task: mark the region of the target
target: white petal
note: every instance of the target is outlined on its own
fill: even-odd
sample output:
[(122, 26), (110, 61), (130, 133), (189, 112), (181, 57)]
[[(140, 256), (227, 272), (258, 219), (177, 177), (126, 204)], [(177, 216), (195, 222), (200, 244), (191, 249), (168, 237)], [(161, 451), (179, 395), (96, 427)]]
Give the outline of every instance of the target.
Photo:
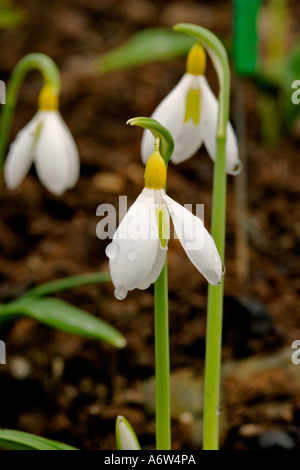
[(43, 125), (36, 145), (34, 150), (35, 156), (35, 162), (39, 178), (48, 190), (58, 195), (62, 193), (70, 187), (70, 182), (74, 180), (75, 173), (78, 174), (76, 169), (74, 173), (73, 159), (74, 155), (72, 157), (70, 150), (68, 137), (66, 137), (65, 125), (62, 125), (62, 120), (58, 111), (43, 111)]
[(144, 282), (140, 284), (136, 287), (143, 290), (146, 289), (157, 280), (164, 266), (166, 260), (167, 250), (167, 246), (163, 248), (162, 248), (160, 244), (159, 245), (155, 262), (151, 270), (147, 276), (143, 281)]
[(167, 206), (171, 216), (176, 234), (188, 256), (195, 266), (212, 285), (218, 285), (221, 279), (223, 268), (222, 263), (215, 244), (214, 240), (205, 228), (202, 220), (194, 215), (188, 210), (176, 202), (164, 193), (163, 198)]
[(13, 189), (18, 186), (28, 172), (33, 160), (33, 146), (40, 115), (38, 112), (31, 120), (18, 134), (15, 140), (11, 145), (4, 166), (4, 178), (7, 186), (11, 189)]
[[(153, 113), (151, 117), (159, 122), (171, 133), (175, 143), (175, 148), (171, 158), (173, 163), (178, 163), (191, 157), (198, 149), (202, 142), (202, 135), (200, 127), (201, 121), (201, 117), (198, 125), (195, 125), (191, 119), (184, 123), (186, 104), (186, 99), (189, 89), (200, 87), (198, 81), (198, 77), (186, 73), (172, 91), (166, 96)], [(154, 139), (150, 131), (144, 130), (141, 147), (142, 159), (145, 164), (154, 148)]]
[[(216, 155), (216, 138), (218, 114), (218, 101), (209, 86), (205, 77), (203, 75), (200, 79), (202, 94), (202, 101), (203, 106), (202, 110), (204, 119), (203, 126), (203, 137), (204, 143), (209, 154), (213, 161), (215, 161)], [(226, 172), (230, 174), (237, 174), (241, 169), (241, 163), (239, 159), (238, 145), (235, 133), (230, 122), (228, 122), (227, 127), (226, 154)]]
[(116, 289), (115, 294), (116, 298), (125, 298), (128, 291), (143, 285), (145, 281), (151, 273), (157, 259), (160, 243), (156, 218), (155, 207), (155, 190), (150, 190), (145, 188), (130, 209), (120, 224), (113, 238), (113, 242), (106, 248), (106, 254), (110, 259), (109, 264), (112, 281)]
[(65, 145), (67, 154), (69, 159), (70, 165), (69, 180), (68, 178), (67, 188), (71, 188), (75, 185), (78, 180), (80, 171), (80, 161), (78, 152), (76, 144), (70, 131), (65, 122), (59, 112), (58, 117), (60, 122), (63, 130), (62, 135)]

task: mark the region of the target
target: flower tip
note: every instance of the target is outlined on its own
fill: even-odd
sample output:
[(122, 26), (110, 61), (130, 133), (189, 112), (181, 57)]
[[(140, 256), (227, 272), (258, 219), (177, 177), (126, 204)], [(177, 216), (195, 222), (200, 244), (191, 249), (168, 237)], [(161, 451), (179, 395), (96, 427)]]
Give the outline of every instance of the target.
[(120, 425), (124, 420), (123, 421), (123, 416), (122, 415), (118, 415), (116, 420), (118, 425)]
[(117, 300), (124, 300), (127, 296), (128, 292), (125, 287), (121, 286), (117, 286), (114, 291), (114, 295)]
[(136, 118), (132, 118), (128, 120), (127, 119), (126, 124), (133, 126), (136, 125)]

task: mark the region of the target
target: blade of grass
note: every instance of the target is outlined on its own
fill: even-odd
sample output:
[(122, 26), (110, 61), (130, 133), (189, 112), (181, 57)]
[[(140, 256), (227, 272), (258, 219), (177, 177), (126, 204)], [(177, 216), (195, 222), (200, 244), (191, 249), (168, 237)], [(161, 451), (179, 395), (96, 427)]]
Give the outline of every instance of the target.
[(173, 31), (166, 28), (150, 28), (141, 31), (132, 36), (129, 40), (120, 46), (104, 54), (94, 61), (93, 65), (96, 72), (103, 74), (117, 70), (133, 68), (147, 63), (151, 63), (155, 61), (160, 61), (185, 55), (189, 50), (195, 41), (194, 39), (185, 35)]
[(4, 429), (0, 428), (0, 448), (8, 450), (79, 450), (76, 448), (63, 443), (45, 438), (28, 433), (9, 429)]
[(81, 274), (60, 279), (45, 283), (30, 290), (25, 293), (23, 297), (38, 297), (47, 295), (61, 291), (71, 289), (77, 287), (91, 284), (96, 283), (102, 283), (111, 281), (110, 273), (108, 272), (100, 272)]
[(100, 319), (78, 308), (59, 299), (53, 298), (36, 298), (26, 297), (12, 303), (0, 306), (0, 315), (16, 317), (23, 315), (28, 316), (53, 328), (61, 330), (69, 333), (78, 335), (93, 339), (104, 340), (116, 347), (120, 348), (126, 346), (126, 340), (116, 329)]

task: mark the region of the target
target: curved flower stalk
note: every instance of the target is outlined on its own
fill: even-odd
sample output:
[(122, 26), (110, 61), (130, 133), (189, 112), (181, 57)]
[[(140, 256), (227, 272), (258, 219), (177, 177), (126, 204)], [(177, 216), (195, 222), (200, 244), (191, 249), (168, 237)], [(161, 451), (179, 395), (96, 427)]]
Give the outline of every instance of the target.
[(53, 91), (49, 85), (45, 85), (42, 90), (39, 97), (39, 108), (37, 113), (25, 127), (20, 131), (15, 140), (11, 145), (4, 167), (4, 178), (8, 188), (13, 189), (17, 187), (26, 175), (32, 163), (34, 162), (40, 180), (49, 191), (57, 195), (61, 194), (66, 190), (73, 187), (77, 182), (79, 175), (79, 157), (76, 145), (70, 132), (62, 118), (58, 110), (58, 96)]
[[(203, 143), (214, 162), (216, 158), (216, 137), (218, 121), (218, 101), (211, 89), (204, 75), (206, 66), (206, 53), (198, 41), (191, 49), (187, 58), (186, 72), (176, 86), (163, 100), (152, 114), (152, 118), (158, 121), (169, 130), (175, 140), (175, 149), (170, 160), (176, 164), (182, 162), (193, 156)], [(232, 125), (228, 121), (227, 126), (226, 155), (226, 172), (233, 175), (239, 173), (241, 169), (241, 163), (239, 159), (237, 140)], [(145, 130), (143, 135), (141, 149), (143, 162), (146, 163), (148, 157), (151, 152), (152, 139), (149, 131)]]
[(136, 435), (132, 427), (126, 418), (120, 415), (116, 419), (116, 441), (118, 450), (141, 450), (141, 448)]
[(212, 285), (218, 285), (222, 278), (223, 268), (221, 260), (214, 241), (204, 226), (203, 222), (189, 211), (169, 197), (165, 192), (164, 188), (166, 181), (166, 165), (159, 151), (159, 141), (157, 137), (154, 151), (148, 159), (145, 170), (145, 187), (120, 224), (113, 237), (113, 242), (106, 247), (106, 254), (109, 259), (109, 264), (112, 281), (115, 287), (115, 297), (120, 300), (124, 299), (129, 291), (136, 288), (145, 289), (157, 280), (165, 264), (169, 234), (170, 216), (173, 222), (175, 231), (187, 255), (195, 266)]

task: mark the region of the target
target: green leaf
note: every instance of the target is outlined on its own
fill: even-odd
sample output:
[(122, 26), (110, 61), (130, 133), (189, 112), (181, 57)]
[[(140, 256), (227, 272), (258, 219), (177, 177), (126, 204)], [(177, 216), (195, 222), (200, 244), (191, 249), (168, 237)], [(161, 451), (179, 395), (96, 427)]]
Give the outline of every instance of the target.
[(7, 429), (0, 428), (0, 448), (10, 450), (79, 450), (76, 448), (63, 443), (38, 436), (29, 433)]
[(23, 297), (17, 301), (4, 305), (0, 306), (0, 315), (5, 315), (6, 319), (9, 313), (14, 317), (24, 315), (28, 316), (51, 327), (73, 334), (79, 335), (93, 339), (104, 340), (117, 347), (123, 347), (127, 344), (125, 338), (114, 328), (98, 318), (74, 306), (56, 298), (47, 298)]
[(132, 126), (139, 126), (144, 128), (150, 130), (154, 137), (160, 139), (160, 151), (163, 158), (166, 164), (167, 164), (173, 152), (174, 148), (174, 141), (172, 136), (168, 130), (157, 121), (155, 119), (144, 117), (138, 117), (127, 120), (129, 121), (126, 122)]
[(195, 42), (195, 39), (180, 33), (164, 28), (149, 28), (141, 31), (133, 35), (127, 42), (98, 58), (94, 63), (96, 70), (102, 74), (121, 69), (131, 68), (146, 64), (151, 62), (167, 60), (186, 55), (189, 50)]
[(14, 5), (10, 2), (6, 0), (0, 0), (0, 28), (11, 28), (19, 25), (23, 23), (25, 19), (25, 13), (18, 7)]
[(103, 272), (87, 273), (68, 277), (60, 279), (45, 283), (30, 290), (26, 292), (24, 296), (38, 297), (81, 286), (96, 283), (102, 283), (111, 281), (110, 273), (105, 271)]

